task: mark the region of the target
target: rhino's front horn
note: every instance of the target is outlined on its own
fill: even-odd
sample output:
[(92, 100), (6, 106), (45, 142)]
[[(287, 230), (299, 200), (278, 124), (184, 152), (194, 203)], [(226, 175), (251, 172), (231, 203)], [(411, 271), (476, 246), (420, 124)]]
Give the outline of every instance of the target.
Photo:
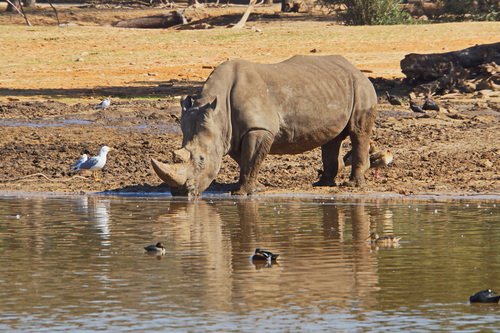
[(178, 164), (170, 165), (160, 162), (153, 158), (152, 157), (151, 163), (154, 170), (159, 177), (161, 179), (168, 185), (171, 187), (179, 187), (184, 185), (187, 179), (186, 173), (185, 166)]

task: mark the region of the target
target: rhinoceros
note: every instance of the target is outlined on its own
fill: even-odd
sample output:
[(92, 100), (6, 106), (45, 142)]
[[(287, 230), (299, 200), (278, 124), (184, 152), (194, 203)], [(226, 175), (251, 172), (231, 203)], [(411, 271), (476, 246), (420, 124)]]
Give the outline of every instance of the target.
[(169, 165), (152, 158), (152, 167), (159, 177), (173, 189), (172, 193), (183, 195), (198, 195), (208, 188), (219, 172), (223, 157), (228, 154), (237, 162), (240, 168), (239, 180), (234, 194), (245, 195), (253, 193), (260, 185), (257, 179), (259, 170), (267, 154), (298, 154), (321, 146), (323, 173), (314, 186), (334, 186), (337, 174), (344, 165), (341, 155), (341, 143), (349, 135), (352, 143), (352, 168), (348, 185), (359, 186), (364, 183), (364, 173), (369, 167), (369, 146), (372, 129), (377, 113), (377, 98), (373, 85), (365, 76), (342, 56), (331, 55), (327, 56), (294, 56), (282, 62), (273, 64), (258, 64), (243, 60), (228, 60), (215, 68), (196, 97), (187, 96), (181, 100), (182, 113), (180, 122), (183, 135), (182, 148), (173, 152), (174, 163)]

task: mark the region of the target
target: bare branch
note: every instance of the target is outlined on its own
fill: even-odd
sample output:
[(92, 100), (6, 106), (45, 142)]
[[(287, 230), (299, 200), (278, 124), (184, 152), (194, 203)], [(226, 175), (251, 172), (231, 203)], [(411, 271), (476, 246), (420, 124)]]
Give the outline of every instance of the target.
[(27, 25), (29, 26), (33, 26), (32, 25), (26, 16), (24, 12), (24, 10), (21, 1), (19, 3), (21, 10), (10, 0), (6, 0), (6, 2), (10, 4), (25, 20)]
[(51, 1), (49, 0), (47, 0), (47, 1), (53, 10), (56, 16), (56, 18), (59, 26), (60, 25), (61, 25), (58, 15), (58, 13), (56, 9), (53, 5)]
[(231, 28), (242, 28), (244, 27), (255, 4), (257, 0), (250, 0), (248, 6), (245, 11), (243, 15), (237, 24), (236, 24)]

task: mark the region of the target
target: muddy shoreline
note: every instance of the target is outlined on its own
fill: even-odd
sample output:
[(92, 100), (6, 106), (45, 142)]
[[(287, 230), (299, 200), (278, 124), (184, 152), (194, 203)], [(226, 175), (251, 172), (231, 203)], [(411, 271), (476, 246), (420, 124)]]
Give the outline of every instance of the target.
[[(13, 124), (3, 124), (0, 129), (5, 135), (0, 136), (0, 153), (3, 159), (3, 166), (0, 172), (0, 191), (53, 192), (80, 194), (107, 191), (111, 193), (156, 193), (169, 192), (169, 188), (155, 175), (150, 166), (150, 158), (154, 157), (166, 162), (172, 162), (171, 152), (180, 147), (181, 135), (177, 121), (180, 111), (175, 102), (159, 100), (116, 100), (108, 111), (94, 110), (92, 104), (77, 103), (73, 104), (51, 101), (13, 101), (0, 104), (2, 121), (11, 120)], [(391, 149), (395, 156), (394, 165), (383, 170), (380, 178), (376, 179), (371, 170), (366, 173), (367, 183), (362, 189), (342, 186), (316, 188), (311, 186), (321, 171), (320, 149), (297, 155), (268, 155), (258, 178), (265, 186), (264, 195), (283, 195), (304, 193), (315, 195), (370, 195), (374, 193), (392, 193), (398, 195), (455, 195), (462, 196), (499, 194), (499, 171), (500, 147), (498, 135), (500, 127), (496, 101), (487, 100), (479, 110), (462, 101), (466, 97), (459, 96), (452, 100), (438, 99), (439, 103), (444, 106), (442, 111), (420, 115), (412, 113), (404, 106), (391, 106), (380, 97), (379, 112), (373, 137), (378, 147)], [(96, 182), (87, 176), (70, 174), (69, 167), (85, 149), (96, 155), (100, 146), (105, 144), (114, 148), (103, 171), (102, 181)], [(225, 193), (238, 176), (238, 167), (229, 157), (225, 157), (220, 173), (208, 192)], [(348, 181), (349, 167), (340, 173), (339, 182)], [(35, 121), (44, 121), (46, 125), (32, 125)], [(349, 140), (345, 141), (344, 152), (349, 149)], [(59, 126), (47, 125), (55, 123), (64, 125)]]
[[(180, 114), (179, 99), (182, 95), (196, 93), (215, 66), (228, 59), (240, 58), (263, 63), (279, 62), (296, 54), (341, 54), (375, 80), (379, 101), (379, 113), (372, 138), (379, 148), (392, 150), (394, 154), (393, 166), (382, 170), (380, 178), (375, 178), (371, 170), (366, 173), (367, 182), (363, 188), (337, 187), (312, 187), (322, 168), (319, 148), (299, 155), (267, 156), (258, 178), (265, 187), (264, 195), (301, 195), (351, 196), (385, 193), (404, 196), (449, 194), (461, 196), (500, 195), (500, 93), (496, 91), (435, 96), (442, 110), (415, 115), (408, 107), (409, 88), (401, 84), (400, 60), (410, 52), (429, 53), (462, 49), (476, 44), (497, 42), (500, 24), (493, 22), (475, 22), (398, 26), (352, 27), (337, 24), (333, 18), (324, 14), (274, 15), (280, 6), (255, 8), (246, 30), (227, 29), (226, 25), (241, 15), (243, 7), (195, 9), (192, 14), (203, 18), (215, 28), (196, 30), (169, 30), (120, 29), (110, 26), (115, 20), (152, 15), (150, 10), (120, 10), (71, 7), (60, 12), (62, 20), (70, 25), (56, 27), (50, 9), (30, 12), (34, 26), (27, 28), (19, 15), (0, 15), (0, 38), (6, 56), (0, 58), (0, 67), (4, 69), (0, 81), (0, 192), (91, 194), (107, 191), (113, 193), (169, 193), (168, 189), (152, 171), (149, 160), (153, 157), (167, 163), (172, 162), (172, 151), (181, 146), (181, 134), (177, 120)], [(69, 172), (70, 165), (86, 150), (95, 155), (103, 144), (113, 147), (99, 183), (84, 175), (74, 175)], [(235, 162), (225, 156), (220, 172), (209, 191), (223, 194), (237, 180), (239, 172)], [(403, 100), (403, 106), (391, 106), (384, 97), (385, 90)], [(111, 97), (111, 107), (104, 111), (93, 108), (103, 97)], [(340, 184), (348, 180), (350, 169), (346, 167), (336, 179)], [(347, 139), (343, 151), (351, 149)]]

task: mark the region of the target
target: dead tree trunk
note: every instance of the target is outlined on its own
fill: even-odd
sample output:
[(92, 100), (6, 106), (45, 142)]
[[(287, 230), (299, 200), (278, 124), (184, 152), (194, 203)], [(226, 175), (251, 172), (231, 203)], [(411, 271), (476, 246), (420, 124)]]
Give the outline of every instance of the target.
[(187, 23), (187, 20), (181, 12), (177, 11), (173, 11), (168, 14), (144, 17), (131, 19), (118, 22), (113, 26), (123, 28), (134, 28), (153, 29), (166, 28)]
[(254, 6), (256, 2), (256, 0), (250, 0), (249, 4), (239, 22), (233, 26), (231, 27), (234, 28), (243, 28), (245, 25)]
[(496, 85), (499, 78), (498, 65), (500, 62), (500, 42), (498, 43), (478, 45), (458, 51), (444, 53), (426, 54), (407, 54), (400, 64), (402, 71), (406, 76), (408, 84), (417, 85), (416, 91), (420, 90), (425, 93), (443, 93), (455, 90), (465, 92)]

